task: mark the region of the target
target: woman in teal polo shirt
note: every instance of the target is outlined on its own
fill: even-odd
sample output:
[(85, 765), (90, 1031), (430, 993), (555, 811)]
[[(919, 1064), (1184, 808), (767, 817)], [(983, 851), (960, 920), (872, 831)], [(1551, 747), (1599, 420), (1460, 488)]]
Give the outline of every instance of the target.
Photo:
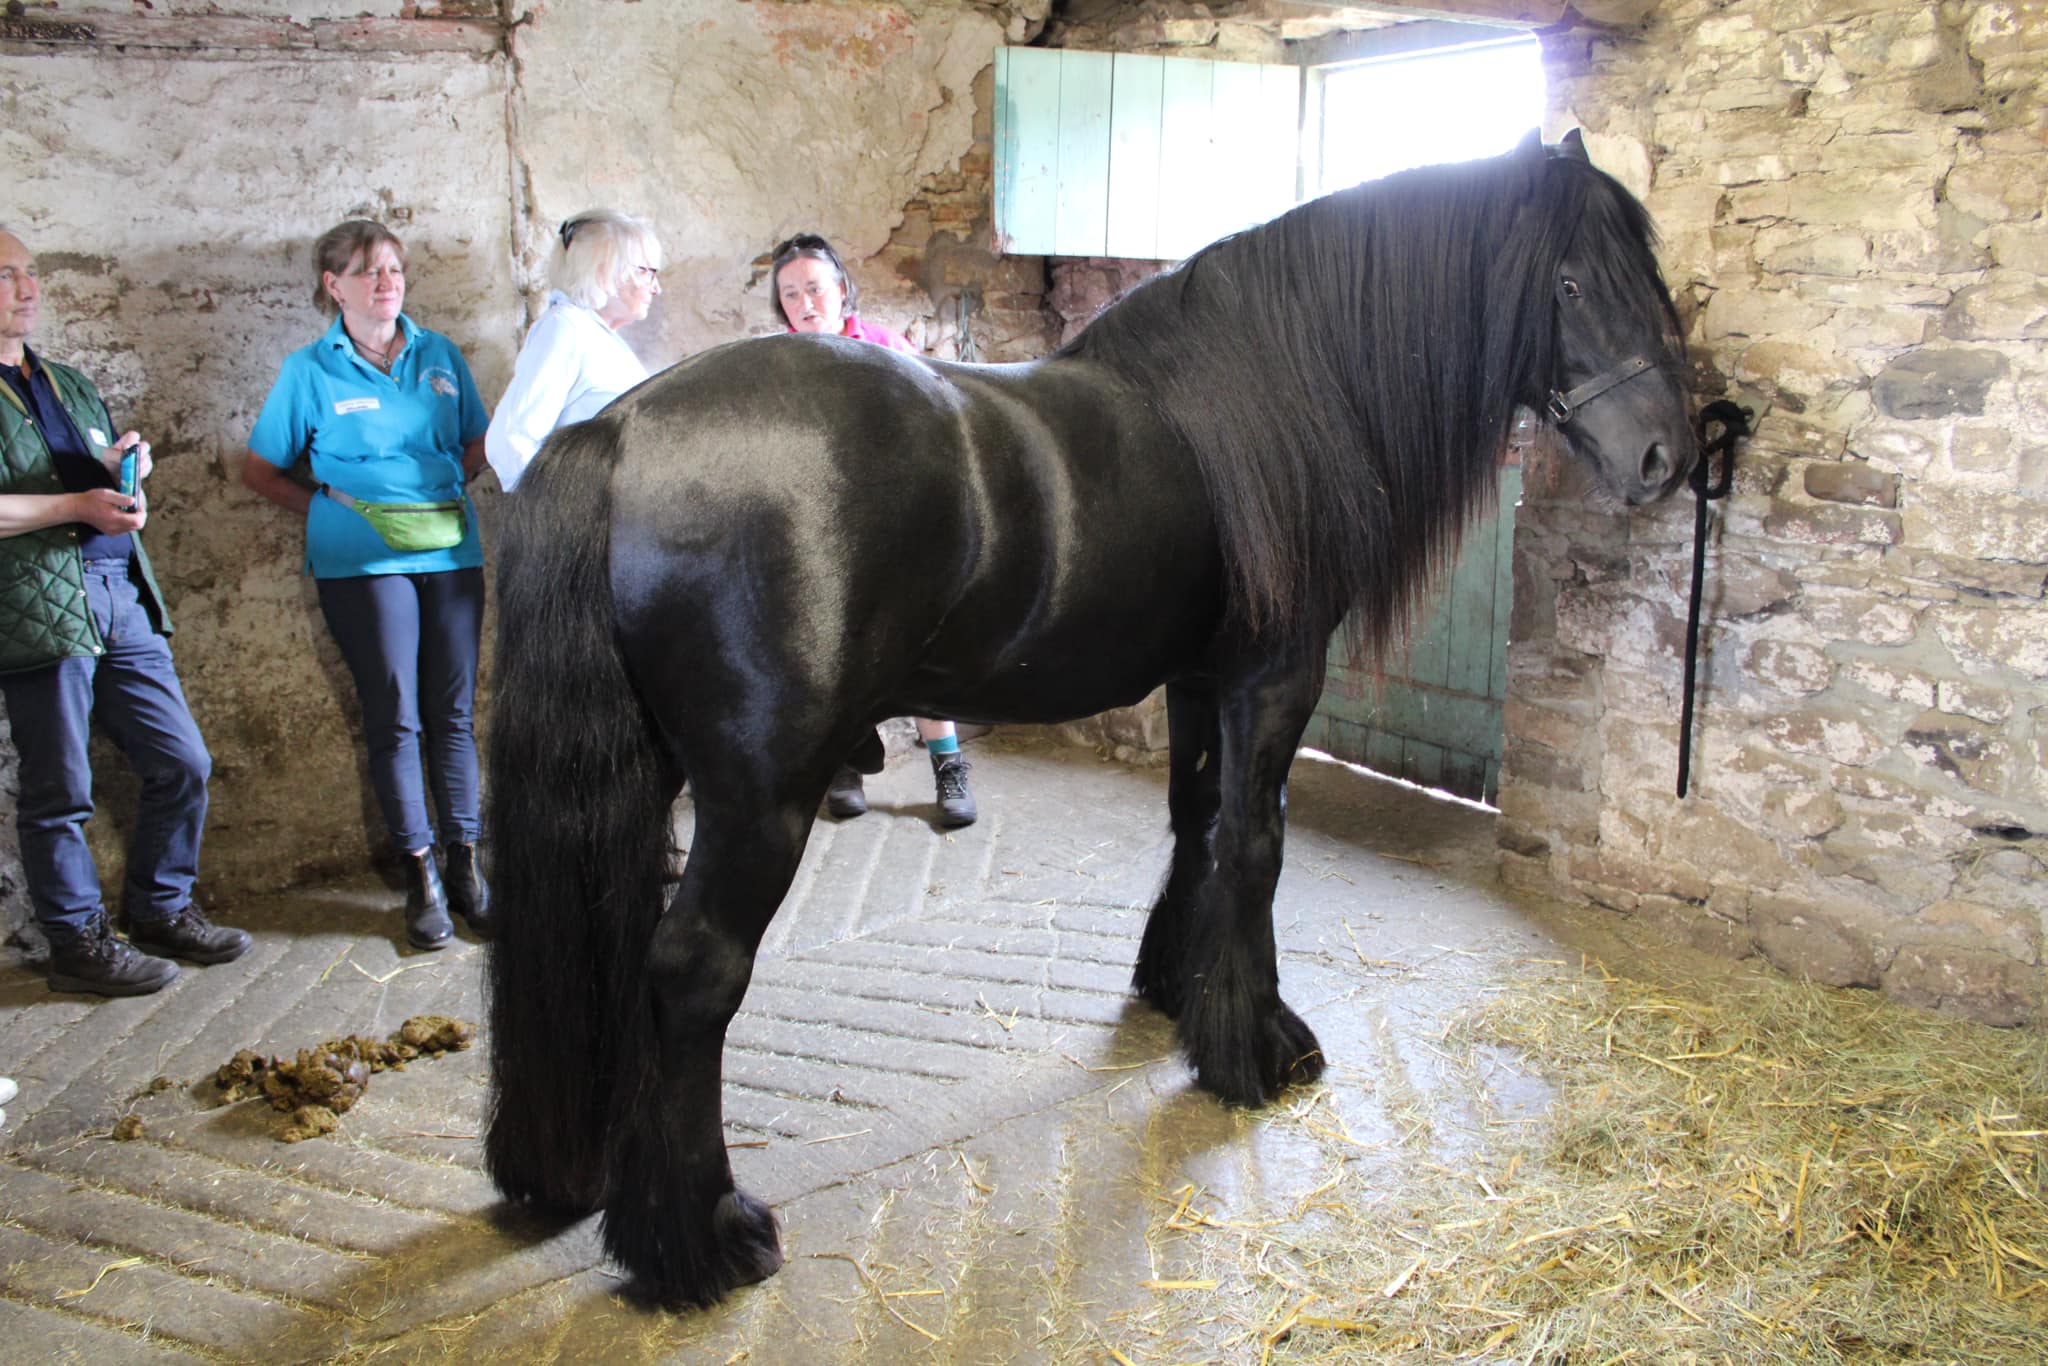
[[(392, 837), (407, 858), (407, 938), (419, 948), (443, 948), (452, 936), (451, 907), (481, 936), (488, 934), (488, 890), (477, 862), (479, 791), (472, 713), (484, 602), (483, 555), (465, 483), (483, 467), (487, 414), (458, 348), (403, 315), (405, 248), (387, 228), (367, 220), (350, 220), (324, 234), (314, 247), (315, 303), (336, 320), (319, 340), (287, 357), (252, 432), (242, 478), (251, 489), (306, 518), (308, 563), (326, 620), (353, 675), (363, 712), (373, 785)], [(438, 867), (422, 772), (423, 753), (438, 812), (445, 873)], [(287, 475), (303, 462), (308, 466), (313, 489)]]

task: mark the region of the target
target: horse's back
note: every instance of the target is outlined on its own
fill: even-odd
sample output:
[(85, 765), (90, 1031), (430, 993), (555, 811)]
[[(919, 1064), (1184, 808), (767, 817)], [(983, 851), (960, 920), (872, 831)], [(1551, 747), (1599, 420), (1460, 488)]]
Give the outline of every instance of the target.
[(1200, 479), (1166, 425), (1103, 376), (1071, 361), (988, 367), (934, 363), (842, 339), (775, 337), (723, 346), (647, 383), (607, 412), (621, 446), (611, 475), (613, 580), (620, 627), (644, 670), (666, 679), (722, 666), (731, 680), (803, 700), (869, 689), (868, 708), (1008, 721), (1083, 714), (1139, 697), (1194, 648), (1212, 620), (1219, 581)]

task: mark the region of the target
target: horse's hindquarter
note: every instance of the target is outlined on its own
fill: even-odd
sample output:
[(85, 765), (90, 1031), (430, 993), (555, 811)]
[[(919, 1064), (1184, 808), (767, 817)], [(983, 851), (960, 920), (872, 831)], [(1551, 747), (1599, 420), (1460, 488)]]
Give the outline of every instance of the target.
[(615, 406), (623, 447), (613, 480), (613, 591), (630, 669), (643, 680), (720, 677), (706, 688), (746, 688), (768, 707), (856, 704), (869, 716), (915, 713), (985, 720), (1064, 719), (1135, 700), (1196, 655), (1213, 626), (1220, 579), (1200, 476), (1166, 428), (1134, 398), (1076, 362), (981, 367), (928, 364), (870, 345), (787, 337), (724, 346), (658, 378)]

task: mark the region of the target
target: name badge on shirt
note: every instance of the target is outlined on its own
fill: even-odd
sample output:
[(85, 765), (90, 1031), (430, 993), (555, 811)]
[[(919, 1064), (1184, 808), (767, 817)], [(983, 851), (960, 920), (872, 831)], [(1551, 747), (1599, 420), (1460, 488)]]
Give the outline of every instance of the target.
[(106, 435), (99, 429), (95, 427), (88, 429), (87, 434), (90, 444), (96, 447), (104, 448), (110, 444)]
[(380, 401), (377, 397), (358, 397), (336, 401), (333, 406), (336, 415), (345, 415), (357, 412), (379, 410), (381, 406)]

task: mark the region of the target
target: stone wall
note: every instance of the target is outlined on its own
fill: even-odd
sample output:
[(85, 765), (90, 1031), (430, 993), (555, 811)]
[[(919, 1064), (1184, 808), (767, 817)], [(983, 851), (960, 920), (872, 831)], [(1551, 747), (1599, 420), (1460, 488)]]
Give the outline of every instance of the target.
[[(840, 243), (865, 290), (866, 311), (945, 356), (958, 353), (961, 318), (983, 360), (1038, 354), (1051, 345), (1042, 262), (997, 260), (986, 252), (993, 48), (1034, 34), (1047, 0), (1011, 4), (577, 0), (502, 7), (491, 0), (238, 0), (235, 4), (62, 0), (0, 16), (0, 80), (14, 113), (0, 149), (1, 215), (39, 255), (47, 291), (37, 347), (96, 376), (120, 420), (156, 443), (149, 542), (176, 616), (179, 670), (216, 762), (202, 892), (223, 906), (238, 892), (361, 868), (383, 841), (360, 755), (351, 687), (303, 576), (301, 528), (239, 486), (246, 435), (283, 355), (319, 335), (306, 252), (311, 239), (341, 217), (367, 213), (395, 226), (411, 249), (408, 312), (461, 345), (489, 403), (502, 390), (527, 321), (543, 297), (548, 238), (562, 216), (603, 203), (652, 216), (668, 249), (664, 296), (630, 339), (654, 366), (770, 326), (763, 280), (767, 248), (790, 231), (815, 228)], [(117, 755), (96, 751), (102, 811), (91, 832), (106, 884), (117, 887), (134, 787)], [(13, 747), (0, 742), (0, 926), (27, 918), (13, 832)], [(488, 546), (497, 520), (490, 479), (477, 492)]]
[(1501, 845), (1509, 878), (1660, 921), (1717, 952), (1762, 955), (1786, 971), (2010, 1024), (2039, 1018), (2043, 905), (2048, 903), (2048, 436), (2048, 5), (1857, 0), (1694, 0), (1658, 6), (1643, 27), (1548, 35), (1558, 128), (1583, 123), (1595, 159), (1633, 183), (1666, 230), (1665, 269), (1687, 318), (1704, 397), (1731, 392), (1756, 409), (1759, 428), (1713, 521), (1693, 795), (1673, 796), (1692, 499), (1628, 516), (1586, 505), (1581, 483), (1552, 457), (1533, 467), (1518, 527)]

